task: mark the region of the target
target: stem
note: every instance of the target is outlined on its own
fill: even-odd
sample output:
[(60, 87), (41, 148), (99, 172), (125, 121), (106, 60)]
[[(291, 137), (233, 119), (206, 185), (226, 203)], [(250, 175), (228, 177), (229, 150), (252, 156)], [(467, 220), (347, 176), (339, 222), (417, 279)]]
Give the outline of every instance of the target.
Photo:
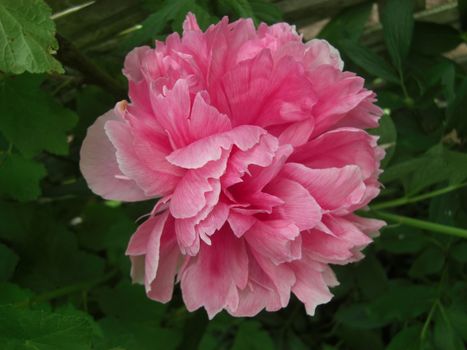
[(15, 304), (19, 307), (26, 306), (40, 302), (43, 302), (58, 298), (72, 294), (89, 290), (109, 280), (117, 274), (117, 270), (112, 270), (101, 278), (83, 282), (61, 288), (48, 292), (39, 295), (22, 301)]
[(370, 212), (376, 217), (393, 222), (426, 230), (433, 232), (464, 238), (467, 238), (467, 230), (455, 227), (439, 224), (431, 222), (398, 215), (380, 211), (375, 211), (371, 210)]
[(125, 98), (126, 94), (126, 88), (120, 84), (120, 82), (112, 77), (91, 60), (79, 50), (70, 42), (65, 38), (59, 34), (57, 34), (57, 38), (60, 48), (57, 54), (60, 61), (67, 65), (76, 69), (82, 73), (87, 81), (100, 85), (102, 87), (119, 98)]
[(434, 191), (420, 195), (412, 197), (413, 198), (404, 197), (384, 202), (378, 203), (371, 205), (371, 209), (373, 210), (386, 209), (413, 203), (434, 197), (448, 193), (454, 191), (463, 187), (467, 186), (467, 183), (461, 183), (463, 184), (453, 185)]
[(435, 310), (437, 306), (437, 300), (433, 303), (428, 316), (424, 324), (421, 332), (420, 337), (422, 341), (426, 338), (426, 334), (432, 318)]

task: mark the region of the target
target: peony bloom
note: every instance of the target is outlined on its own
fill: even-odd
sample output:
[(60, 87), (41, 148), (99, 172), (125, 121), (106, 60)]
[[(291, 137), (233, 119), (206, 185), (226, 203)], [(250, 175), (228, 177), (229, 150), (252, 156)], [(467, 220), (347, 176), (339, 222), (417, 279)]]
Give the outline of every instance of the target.
[(363, 129), (377, 127), (382, 110), (374, 105), (376, 94), (364, 88), (364, 79), (345, 71), (338, 52), (324, 40), (313, 40), (304, 44), (294, 28), (284, 23), (268, 26), (262, 23), (256, 30), (250, 18), (229, 23), (227, 18), (201, 32), (194, 16), (189, 14), (184, 23), (183, 35), (173, 34), (153, 49), (146, 46), (137, 48), (128, 54), (123, 72), (128, 79), (130, 103), (123, 101), (98, 119), (89, 129), (81, 150), (81, 170), (91, 189), (103, 198), (130, 202), (160, 198), (150, 215), (131, 238), (127, 252), (131, 259), (133, 281), (144, 284), (149, 298), (165, 303), (171, 299), (175, 283), (180, 282), (184, 302), (190, 312), (204, 306), (210, 318), (225, 308), (233, 316), (252, 316), (264, 309), (274, 311), (287, 306), (292, 292), (305, 306), (308, 314), (313, 315), (317, 305), (328, 302), (332, 296), (328, 288), (338, 283), (329, 265), (353, 262), (362, 258), (361, 250), (372, 241), (370, 237), (383, 225), (381, 221), (357, 217), (352, 212), (367, 205), (379, 192), (379, 165), (384, 153), (377, 145), (377, 139)]

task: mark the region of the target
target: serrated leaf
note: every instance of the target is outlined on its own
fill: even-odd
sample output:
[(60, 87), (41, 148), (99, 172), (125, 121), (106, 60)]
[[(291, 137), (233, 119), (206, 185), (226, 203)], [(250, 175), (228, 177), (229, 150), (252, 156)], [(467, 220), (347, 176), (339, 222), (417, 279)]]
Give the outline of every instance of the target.
[(0, 243), (0, 282), (3, 282), (9, 280), (13, 274), (15, 269), (18, 262), (18, 257), (11, 249), (4, 245), (5, 244)]
[(0, 165), (0, 195), (5, 195), (11, 198), (21, 201), (27, 201), (35, 199), (41, 194), (40, 183), (41, 179), (46, 176), (46, 170), (43, 165), (32, 160), (23, 158), (22, 156), (15, 154), (6, 155), (6, 157)]
[(78, 315), (65, 315), (49, 312), (42, 310), (30, 310), (8, 306), (2, 306), (0, 309), (0, 347), (4, 349), (20, 349), (53, 350), (63, 349), (72, 350), (87, 350), (91, 347), (92, 328), (89, 323), (89, 321)]
[(33, 73), (53, 72), (64, 72), (61, 64), (52, 56), (58, 48), (58, 44), (55, 38), (55, 26), (53, 21), (50, 17), (51, 13), (50, 9), (43, 0), (1, 0), (0, 5), (0, 71), (9, 72), (16, 74), (22, 73), (26, 71)]
[(13, 144), (25, 157), (31, 157), (45, 150), (56, 154), (65, 155), (68, 151), (67, 137), (66, 132), (73, 127), (77, 119), (74, 113), (60, 105), (46, 93), (39, 88), (43, 77), (24, 74), (16, 77), (11, 77), (0, 81), (0, 130), (7, 140)]
[(388, 0), (384, 2), (384, 6), (381, 12), (381, 22), (383, 26), (383, 32), (386, 45), (393, 63), (398, 70), (402, 70), (402, 65), (409, 51), (411, 45), (414, 22), (413, 18), (414, 2), (413, 0)]

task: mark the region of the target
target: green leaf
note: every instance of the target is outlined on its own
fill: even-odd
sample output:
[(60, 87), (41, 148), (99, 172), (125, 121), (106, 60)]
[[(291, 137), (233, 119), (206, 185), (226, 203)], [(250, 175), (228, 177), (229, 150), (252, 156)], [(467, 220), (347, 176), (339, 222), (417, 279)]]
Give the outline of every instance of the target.
[(82, 282), (88, 282), (97, 279), (103, 275), (105, 266), (104, 260), (99, 256), (82, 251), (78, 249), (75, 235), (70, 232), (63, 226), (50, 220), (51, 219), (46, 217), (47, 211), (35, 219), (37, 220), (33, 231), (29, 232), (29, 236), (27, 241), (18, 247), (18, 252), (22, 259), (18, 267), (18, 282), (22, 285), (40, 292), (47, 291)]
[(15, 269), (18, 262), (18, 257), (11, 249), (4, 245), (5, 244), (0, 243), (0, 282), (6, 281), (10, 279), (13, 274)]
[(454, 328), (458, 335), (462, 338), (464, 342), (467, 342), (467, 310), (462, 310), (457, 307), (452, 307), (448, 309), (447, 308), (446, 312), (451, 323), (453, 328)]
[(24, 156), (31, 157), (45, 150), (56, 154), (65, 155), (68, 151), (67, 137), (66, 132), (73, 127), (77, 119), (74, 113), (60, 105), (52, 98), (39, 88), (43, 77), (28, 75), (15, 76), (0, 81), (0, 130), (8, 141), (12, 143)]
[(340, 41), (343, 40), (358, 41), (362, 34), (366, 23), (370, 14), (372, 6), (372, 2), (367, 2), (354, 6), (350, 6), (341, 11), (341, 12), (330, 20), (317, 36), (324, 39), (325, 39), (335, 46), (339, 46)]
[(91, 346), (91, 339), (93, 331), (89, 321), (79, 315), (65, 315), (49, 312), (42, 310), (29, 310), (7, 306), (2, 306), (0, 309), (0, 347), (4, 349), (59, 350), (59, 349), (76, 350), (88, 350)]
[(158, 10), (146, 18), (142, 23), (142, 28), (136, 31), (125, 40), (123, 44), (123, 49), (126, 51), (134, 47), (154, 40), (157, 36), (163, 32), (168, 25), (170, 23), (181, 13), (185, 14), (194, 4), (194, 0), (166, 0)]
[(21, 288), (14, 284), (6, 282), (0, 284), (0, 306), (11, 304), (19, 303), (24, 301), (30, 298), (34, 295), (31, 290)]
[(55, 26), (53, 21), (50, 17), (52, 12), (43, 0), (3, 0), (0, 4), (0, 51), (0, 71), (9, 72), (17, 74), (27, 71), (32, 73), (55, 72), (63, 73), (63, 69), (60, 63), (52, 56), (58, 48), (58, 44), (55, 38)]
[(398, 333), (391, 340), (386, 350), (402, 350), (400, 349), (409, 350), (420, 350), (421, 340), (420, 336), (422, 328), (422, 325), (416, 325), (409, 327), (402, 330)]
[(248, 0), (218, 0), (221, 6), (226, 6), (231, 9), (232, 9), (234, 13), (240, 17), (247, 18), (254, 18), (254, 15), (253, 10)]
[(355, 269), (356, 278), (357, 284), (360, 290), (363, 295), (370, 299), (374, 298), (384, 293), (388, 287), (388, 281), (385, 270), (381, 264), (376, 258), (374, 254), (368, 254), (362, 262), (358, 263)]
[(450, 256), (451, 256), (456, 260), (461, 263), (467, 263), (467, 242), (460, 242), (456, 244), (455, 244), (452, 248)]
[(420, 255), (415, 259), (409, 271), (409, 275), (415, 277), (421, 277), (437, 273), (441, 270), (444, 264), (445, 258), (443, 252), (438, 248), (433, 247), (426, 250)]
[(379, 328), (385, 325), (389, 322), (386, 318), (375, 313), (371, 309), (370, 305), (367, 303), (355, 303), (355, 302), (349, 305), (345, 305), (340, 307), (335, 315), (335, 319), (348, 327), (352, 328), (361, 329), (372, 329)]
[(386, 153), (385, 157), (381, 163), (382, 168), (385, 168), (390, 161), (395, 152), (397, 139), (397, 131), (391, 116), (385, 113), (380, 120), (378, 128), (371, 130), (371, 134), (379, 136), (378, 144), (385, 149)]
[(232, 346), (231, 350), (271, 350), (275, 349), (274, 343), (271, 338), (267, 332), (261, 329), (261, 325), (255, 321), (244, 321), (240, 326), (236, 334), (233, 346)]
[(383, 249), (393, 254), (415, 254), (422, 250), (422, 248), (426, 246), (426, 235), (416, 229), (401, 225), (402, 226), (383, 227), (383, 234), (376, 240), (376, 244)]
[(400, 80), (393, 68), (381, 57), (369, 49), (355, 42), (349, 41), (345, 41), (341, 43), (342, 50), (350, 59), (354, 63), (370, 74), (378, 78), (381, 78), (390, 82), (398, 84)]
[(413, 42), (412, 49), (423, 54), (436, 55), (447, 52), (456, 48), (462, 41), (460, 34), (456, 29), (451, 26), (436, 23), (424, 22), (415, 22), (413, 37)]
[(413, 0), (386, 0), (383, 8), (381, 11), (381, 20), (383, 27), (383, 32), (386, 45), (393, 63), (398, 70), (401, 71), (403, 63), (409, 51), (411, 45), (414, 22), (413, 18), (414, 2)]
[(165, 350), (175, 350), (180, 342), (182, 335), (175, 329), (167, 329), (155, 326), (152, 324), (137, 322), (124, 322), (113, 317), (105, 317), (98, 322), (101, 327), (103, 332), (103, 341), (97, 344), (96, 348), (104, 350), (113, 349), (144, 350), (164, 349)]
[(440, 309), (435, 318), (434, 333), (434, 338), (433, 336), (434, 344), (437, 349), (450, 350), (464, 350), (465, 348), (462, 340), (460, 336), (453, 327), (452, 322), (448, 317), (448, 315), (445, 311), (443, 306), (441, 304)]
[(261, 0), (249, 0), (251, 7), (256, 18), (269, 24), (273, 24), (282, 21), (283, 17), (281, 12), (274, 3), (271, 3), (267, 1)]
[(27, 201), (35, 199), (41, 194), (40, 183), (41, 179), (46, 176), (46, 170), (43, 165), (32, 160), (26, 159), (19, 155), (15, 154), (7, 155), (0, 165), (0, 195), (5, 195), (11, 198), (21, 201)]
[(133, 285), (128, 282), (121, 282), (118, 286), (111, 288), (106, 287), (99, 290), (96, 294), (96, 299), (102, 311), (107, 315), (126, 322), (136, 322), (149, 321), (157, 325), (163, 317), (166, 307), (164, 304), (154, 302), (147, 297), (143, 287), (139, 285)]

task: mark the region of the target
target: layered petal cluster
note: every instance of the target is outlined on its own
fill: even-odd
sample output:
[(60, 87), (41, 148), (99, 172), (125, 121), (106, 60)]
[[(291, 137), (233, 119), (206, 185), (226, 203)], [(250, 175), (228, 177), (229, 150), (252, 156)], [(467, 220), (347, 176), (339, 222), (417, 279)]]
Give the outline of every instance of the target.
[(175, 284), (180, 283), (183, 299), (189, 311), (204, 307), (211, 318), (223, 309), (236, 316), (252, 316), (263, 310), (274, 311), (287, 306), (292, 292), (302, 302), (311, 316), (317, 305), (328, 302), (332, 296), (329, 288), (338, 284), (329, 264), (346, 264), (362, 258), (361, 252), (381, 226), (383, 222), (354, 216), (354, 211), (366, 206), (379, 192), (379, 165), (384, 153), (377, 145), (377, 139), (364, 130), (378, 125), (381, 109), (374, 105), (376, 94), (364, 88), (364, 80), (352, 73), (343, 71), (343, 64), (337, 51), (324, 40), (314, 40), (304, 43), (293, 27), (283, 23), (270, 26), (263, 24), (256, 28), (251, 20), (245, 19), (230, 23), (226, 17), (203, 32), (198, 26), (195, 17), (189, 13), (185, 21), (183, 35), (172, 34), (163, 42), (156, 42), (155, 48), (138, 47), (127, 55), (124, 72), (128, 79), (130, 102), (120, 101), (114, 109), (101, 116), (89, 129), (81, 150), (81, 170), (91, 189), (103, 198), (124, 201), (138, 201), (160, 198), (148, 218), (131, 238), (127, 252), (132, 262), (132, 278), (145, 286), (149, 298), (163, 302), (171, 300)]

